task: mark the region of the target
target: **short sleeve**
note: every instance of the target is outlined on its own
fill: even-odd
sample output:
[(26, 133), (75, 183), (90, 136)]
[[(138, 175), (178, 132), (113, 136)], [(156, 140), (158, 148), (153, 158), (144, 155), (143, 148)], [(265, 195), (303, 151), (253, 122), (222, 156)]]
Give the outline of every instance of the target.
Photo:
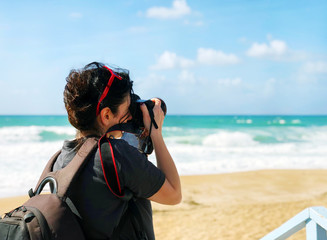
[(119, 177), (122, 186), (127, 188), (133, 192), (137, 197), (148, 198), (155, 194), (163, 185), (165, 180), (165, 176), (163, 172), (147, 159), (146, 155), (141, 153), (134, 147), (129, 145), (126, 141), (122, 140), (113, 140), (112, 142), (113, 150), (116, 162), (119, 164), (120, 171), (119, 172)]

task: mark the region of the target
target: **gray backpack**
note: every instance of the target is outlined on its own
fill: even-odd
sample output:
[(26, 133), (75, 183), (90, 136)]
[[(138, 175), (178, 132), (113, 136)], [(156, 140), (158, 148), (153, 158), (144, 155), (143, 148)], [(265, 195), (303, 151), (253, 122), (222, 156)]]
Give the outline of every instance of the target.
[[(21, 206), (18, 207), (10, 212), (5, 214), (4, 218), (0, 220), (0, 240), (40, 240), (42, 239), (51, 240), (55, 239), (62, 240), (84, 240), (85, 238), (83, 231), (78, 221), (78, 213), (71, 200), (67, 197), (70, 187), (79, 174), (86, 163), (89, 155), (94, 151), (97, 145), (97, 140), (89, 137), (79, 150), (71, 162), (64, 168), (58, 171), (52, 172), (52, 167), (60, 153), (60, 150), (52, 157), (46, 166), (34, 191), (32, 189), (29, 191), (30, 199)], [(50, 184), (51, 194), (40, 194), (46, 184)]]

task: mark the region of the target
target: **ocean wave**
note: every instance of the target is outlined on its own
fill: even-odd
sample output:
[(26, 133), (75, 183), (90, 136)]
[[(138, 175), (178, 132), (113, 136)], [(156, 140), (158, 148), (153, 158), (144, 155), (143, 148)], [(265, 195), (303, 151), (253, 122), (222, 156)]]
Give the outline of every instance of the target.
[(163, 130), (166, 132), (180, 132), (185, 130), (181, 127), (163, 127)]
[(34, 188), (41, 173), (46, 164), (53, 154), (59, 150), (62, 145), (62, 141), (44, 142), (17, 142), (4, 144), (0, 144), (0, 153), (1, 151), (0, 160), (0, 197), (19, 195), (26, 194), (30, 188)]
[(74, 138), (76, 131), (73, 127), (65, 126), (16, 126), (12, 127), (4, 127), (0, 128), (0, 144), (7, 144), (15, 142), (38, 142), (55, 141)]
[(322, 142), (327, 144), (327, 126), (297, 127), (291, 126), (287, 126), (281, 129), (281, 128), (274, 126), (268, 127), (245, 128), (223, 129), (212, 129), (208, 128), (194, 129), (190, 129), (186, 128), (181, 131), (180, 130), (173, 132), (164, 132), (164, 136), (167, 142), (171, 143), (197, 145), (205, 145), (217, 147), (229, 147), (242, 146), (244, 147), (256, 145), (256, 144), (267, 145), (286, 143), (311, 143), (309, 142), (316, 143)]
[(237, 131), (233, 132), (224, 131), (220, 131), (217, 133), (206, 136), (202, 142), (203, 145), (218, 147), (227, 147), (231, 146), (233, 147), (238, 146), (238, 147), (242, 146), (245, 147), (252, 146), (257, 144), (257, 142), (253, 140), (253, 138), (250, 134), (242, 132)]
[(295, 118), (295, 119), (288, 117), (273, 117), (267, 118), (269, 117), (263, 117), (257, 116), (255, 117), (236, 117), (232, 122), (231, 120), (230, 124), (233, 124), (234, 121), (237, 125), (244, 125), (263, 126), (297, 126), (302, 124), (302, 120)]
[(237, 119), (236, 122), (238, 124), (252, 124), (253, 122), (253, 120), (251, 119)]
[[(275, 126), (255, 127), (250, 123), (246, 127), (220, 128), (204, 127), (200, 128), (180, 127), (163, 127), (164, 134), (166, 143), (171, 154), (181, 175), (219, 173), (265, 169), (287, 168), (291, 169), (312, 168), (327, 168), (327, 126), (287, 126), (287, 121), (284, 127)], [(64, 139), (74, 138), (75, 132), (74, 128), (66, 126), (57, 127), (29, 126), (25, 127), (6, 127), (0, 128), (0, 197), (25, 194), (29, 188), (34, 187), (43, 168), (48, 160), (62, 145)], [(148, 158), (155, 163), (155, 153)]]
[[(295, 143), (263, 144), (255, 144), (251, 146), (234, 146), (220, 147), (209, 145), (202, 145), (168, 144), (168, 148), (176, 163), (177, 168), (182, 175), (220, 173), (255, 170), (262, 169), (300, 169), (327, 168), (327, 149), (324, 144), (315, 144), (304, 142)], [(149, 157), (155, 162), (154, 155)]]

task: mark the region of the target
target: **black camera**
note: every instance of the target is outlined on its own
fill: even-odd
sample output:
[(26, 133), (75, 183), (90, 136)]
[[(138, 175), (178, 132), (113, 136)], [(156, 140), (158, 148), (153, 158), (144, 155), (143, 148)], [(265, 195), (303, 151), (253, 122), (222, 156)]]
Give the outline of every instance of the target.
[[(131, 103), (129, 109), (131, 116), (132, 114), (132, 118), (126, 125), (126, 132), (132, 133), (137, 138), (133, 142), (137, 141), (137, 144), (134, 143), (133, 145), (138, 145), (136, 146), (140, 152), (147, 154), (151, 154), (153, 151), (153, 146), (152, 141), (150, 136), (152, 127), (158, 128), (154, 118), (153, 107), (154, 109), (155, 103), (151, 100), (142, 100), (139, 96), (135, 94), (131, 94)], [(146, 133), (143, 120), (143, 114), (140, 105), (141, 103), (145, 104), (148, 110), (151, 120), (150, 130)], [(165, 103), (162, 99), (158, 98), (161, 102), (161, 107), (165, 116), (167, 112), (167, 107)]]
[[(145, 104), (149, 112), (151, 118), (151, 113), (153, 108), (154, 108), (155, 103), (151, 100), (143, 100), (136, 94), (132, 94), (131, 97), (131, 102), (129, 110), (132, 116), (132, 120), (131, 120), (133, 123), (135, 128), (144, 128), (143, 118), (143, 114), (140, 108), (140, 104), (143, 103)], [(165, 103), (162, 99), (158, 98), (161, 102), (161, 107), (164, 113), (165, 116), (167, 112), (167, 108)]]
[[(107, 132), (116, 131), (116, 130), (123, 131), (124, 133), (122, 138), (127, 141), (131, 145), (137, 147), (140, 152), (147, 154), (151, 154), (153, 151), (153, 146), (152, 141), (150, 136), (151, 134), (152, 127), (158, 128), (157, 123), (155, 122), (153, 110), (155, 103), (151, 100), (142, 100), (139, 96), (135, 94), (131, 94), (131, 103), (129, 109), (132, 119), (125, 123), (120, 123), (113, 126), (108, 129)], [(145, 104), (149, 112), (149, 115), (151, 119), (151, 123), (150, 127), (148, 131), (146, 131), (143, 120), (143, 114), (140, 105), (141, 103)], [(162, 99), (158, 98), (161, 102), (161, 107), (165, 116), (167, 112), (167, 107), (165, 103)]]

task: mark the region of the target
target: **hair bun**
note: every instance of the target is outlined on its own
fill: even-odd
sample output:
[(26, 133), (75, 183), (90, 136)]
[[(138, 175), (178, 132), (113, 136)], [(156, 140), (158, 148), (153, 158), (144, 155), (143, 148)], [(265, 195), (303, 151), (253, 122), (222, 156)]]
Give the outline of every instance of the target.
[(64, 94), (64, 101), (65, 105), (68, 115), (69, 122), (76, 128), (80, 130), (88, 130), (89, 126), (93, 125), (95, 119), (94, 114), (94, 106), (93, 108), (94, 99), (92, 97), (90, 86), (91, 74), (87, 71), (82, 72), (78, 70), (72, 70), (69, 75), (66, 79), (67, 83), (65, 87)]

